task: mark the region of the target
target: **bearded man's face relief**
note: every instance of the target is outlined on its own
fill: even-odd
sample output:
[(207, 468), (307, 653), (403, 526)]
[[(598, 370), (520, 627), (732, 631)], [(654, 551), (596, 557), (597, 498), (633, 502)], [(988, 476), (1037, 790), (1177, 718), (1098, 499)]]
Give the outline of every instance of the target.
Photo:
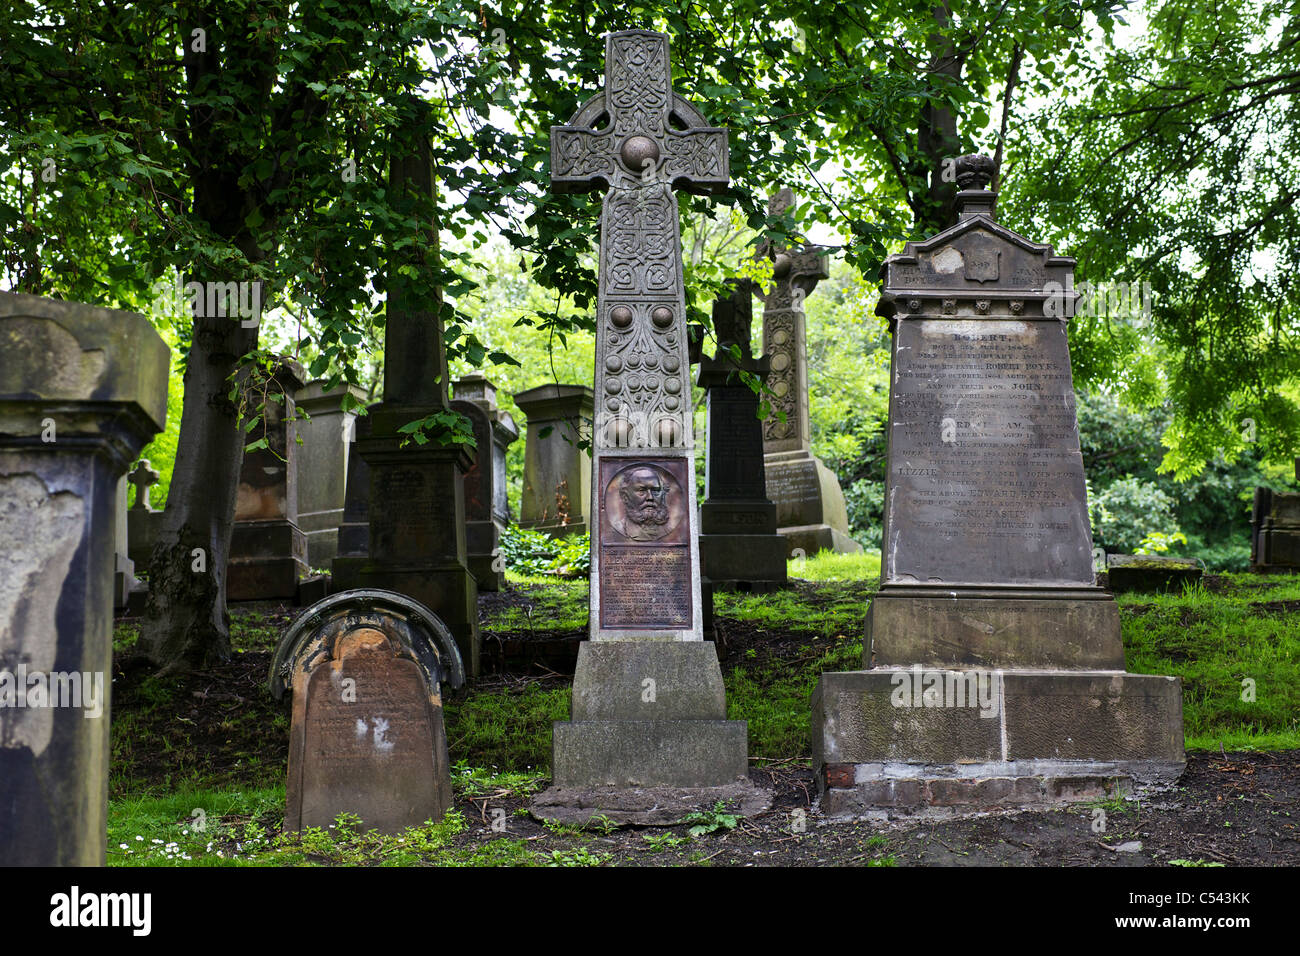
[(669, 519), (669, 510), (667, 502), (667, 489), (658, 473), (651, 468), (636, 469), (621, 482), (620, 493), (628, 522), (652, 532), (656, 526), (666, 525)]

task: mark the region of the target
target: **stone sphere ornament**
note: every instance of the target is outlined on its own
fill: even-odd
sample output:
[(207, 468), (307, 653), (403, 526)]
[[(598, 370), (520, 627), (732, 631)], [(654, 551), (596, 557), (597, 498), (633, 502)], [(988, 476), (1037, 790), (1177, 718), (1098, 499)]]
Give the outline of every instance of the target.
[(669, 308), (664, 306), (660, 306), (653, 309), (651, 313), (651, 317), (652, 321), (658, 328), (663, 329), (670, 327), (673, 321), (673, 311)]
[(625, 329), (629, 327), (633, 320), (633, 312), (628, 306), (615, 306), (610, 313), (610, 319), (613, 324), (620, 329)]
[(658, 145), (650, 138), (638, 134), (627, 138), (623, 143), (620, 149), (620, 158), (627, 169), (636, 174), (642, 174), (653, 164), (657, 165), (660, 154)]

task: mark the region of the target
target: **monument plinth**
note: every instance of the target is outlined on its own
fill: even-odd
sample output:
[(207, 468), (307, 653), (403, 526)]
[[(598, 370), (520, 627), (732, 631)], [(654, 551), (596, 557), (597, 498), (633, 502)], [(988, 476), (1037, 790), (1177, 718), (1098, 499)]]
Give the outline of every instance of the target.
[(572, 720), (554, 724), (553, 789), (534, 800), (533, 814), (550, 820), (588, 819), (601, 813), (620, 822), (654, 822), (710, 801), (755, 794), (747, 778), (746, 724), (727, 720), (721, 676), (714, 646), (703, 641), (686, 314), (675, 186), (709, 194), (725, 187), (729, 179), (726, 130), (709, 127), (700, 112), (672, 91), (668, 36), (644, 30), (607, 34), (605, 89), (579, 108), (567, 126), (552, 128), (552, 183), (557, 192), (605, 189), (601, 223), (591, 503), (592, 537), (590, 638), (580, 648), (574, 683)]
[[(861, 546), (849, 536), (847, 509), (837, 476), (812, 453), (809, 417), (805, 299), (828, 274), (827, 247), (806, 243), (786, 248), (764, 242), (757, 255), (773, 260), (773, 283), (763, 298), (763, 350), (769, 364), (768, 382), (772, 393), (772, 413), (763, 423), (767, 494), (776, 505), (779, 530), (790, 550), (810, 556), (822, 550), (849, 553), (861, 552)], [(769, 202), (769, 215), (779, 215), (794, 206), (794, 192), (783, 187)]]
[(587, 533), (590, 529), (587, 511), (591, 496), (591, 460), (581, 443), (590, 439), (594, 408), (592, 388), (578, 385), (546, 384), (514, 395), (514, 403), (527, 418), (524, 477), (520, 503), (520, 526), (558, 536)]
[(893, 333), (888, 464), (881, 587), (868, 612), (863, 671), (824, 675), (813, 697), (813, 744), (822, 804), (829, 814), (859, 813), (875, 807), (1048, 802), (1110, 794), (1130, 786), (1171, 782), (1184, 768), (1179, 680), (1125, 673), (1118, 612), (1112, 595), (1096, 585), (1067, 337), (1074, 262), (995, 223), (992, 193), (978, 187), (986, 159), (962, 157), (957, 224), (886, 259), (879, 312), (890, 319)]

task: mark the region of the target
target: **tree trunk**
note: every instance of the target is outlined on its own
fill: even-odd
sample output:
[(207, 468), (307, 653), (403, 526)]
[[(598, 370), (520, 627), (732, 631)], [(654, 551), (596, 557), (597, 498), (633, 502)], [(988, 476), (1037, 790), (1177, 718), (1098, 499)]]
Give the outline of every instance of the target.
[[(930, 236), (953, 223), (956, 184), (943, 179), (945, 160), (954, 160), (961, 150), (954, 113), (932, 100), (927, 100), (921, 109), (918, 119), (916, 172), (924, 190), (913, 207), (916, 211), (914, 225), (919, 236)], [(963, 69), (963, 58), (957, 55), (952, 41), (937, 33), (932, 35), (933, 54), (931, 76), (941, 76), (955, 80), (960, 79)], [(945, 2), (933, 10), (934, 19), (942, 26), (948, 26), (952, 18)]]

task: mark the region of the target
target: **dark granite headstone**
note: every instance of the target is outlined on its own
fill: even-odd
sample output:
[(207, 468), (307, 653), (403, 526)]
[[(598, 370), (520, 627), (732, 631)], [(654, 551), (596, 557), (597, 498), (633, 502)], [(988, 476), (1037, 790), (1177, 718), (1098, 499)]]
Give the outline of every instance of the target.
[[(733, 280), (732, 294), (715, 300), (712, 317), (719, 348), (714, 358), (702, 358), (698, 382), (707, 391), (706, 497), (700, 506), (700, 551), (701, 573), (711, 588), (719, 590), (766, 591), (783, 585), (787, 579), (787, 543), (777, 531), (777, 510), (766, 494), (762, 423), (758, 417), (760, 396), (739, 376), (744, 371), (762, 381), (767, 377), (770, 359), (751, 357), (749, 343), (752, 318), (752, 291), (749, 282)], [(737, 358), (731, 351), (733, 345), (740, 352)]]
[(1179, 680), (1127, 673), (1114, 597), (1095, 584), (1067, 336), (1075, 262), (996, 223), (985, 157), (959, 159), (958, 223), (886, 260), (879, 312), (890, 319), (894, 337), (881, 587), (869, 607), (863, 671), (824, 675), (813, 697), (814, 759), (825, 812), (850, 816), (874, 808), (960, 804), (1027, 804), (1089, 798), (1176, 779), (1184, 766)]
[(146, 318), (137, 314), (22, 294), (0, 293), (0, 866), (93, 866), (105, 863), (108, 782), (114, 564), (120, 479), (146, 442), (164, 427), (170, 354)]
[(332, 596), (308, 609), (282, 639), (271, 668), (271, 691), (278, 698), (291, 688), (293, 700), (287, 789), (286, 830), (330, 826), (341, 812), (357, 815), (362, 828), (391, 833), (440, 819), (453, 802), (440, 685), (461, 686), (464, 676), (455, 641), (445, 627), (427, 608), (392, 592), (352, 591)]

